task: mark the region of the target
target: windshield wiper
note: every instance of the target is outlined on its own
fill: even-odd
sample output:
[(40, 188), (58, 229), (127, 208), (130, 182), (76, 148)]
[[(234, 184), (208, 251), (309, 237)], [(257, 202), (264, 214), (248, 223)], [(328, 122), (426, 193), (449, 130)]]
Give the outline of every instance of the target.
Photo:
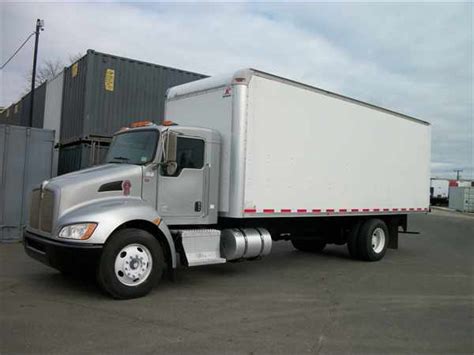
[(128, 162), (130, 159), (126, 157), (119, 156), (117, 157), (113, 157), (111, 161), (109, 162), (113, 162), (115, 161), (113, 160), (118, 160), (114, 162), (120, 163), (123, 161), (124, 162)]

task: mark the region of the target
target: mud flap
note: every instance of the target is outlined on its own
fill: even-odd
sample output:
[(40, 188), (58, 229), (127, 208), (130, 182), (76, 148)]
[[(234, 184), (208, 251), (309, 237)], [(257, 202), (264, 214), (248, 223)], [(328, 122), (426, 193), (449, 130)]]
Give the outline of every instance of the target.
[(389, 243), (387, 247), (390, 249), (398, 249), (399, 225), (400, 220), (397, 218), (392, 218), (388, 224), (389, 236)]

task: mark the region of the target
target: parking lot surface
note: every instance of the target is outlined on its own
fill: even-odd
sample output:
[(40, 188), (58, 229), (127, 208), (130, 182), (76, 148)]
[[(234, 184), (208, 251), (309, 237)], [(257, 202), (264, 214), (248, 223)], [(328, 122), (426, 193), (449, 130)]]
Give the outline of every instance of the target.
[(473, 353), (473, 277), (474, 217), (451, 212), (435, 211), (431, 214), (410, 218), (410, 229), (422, 232), (418, 235), (401, 235), (399, 250), (389, 250), (382, 261), (373, 263), (350, 260), (345, 246), (330, 246), (321, 254), (308, 254), (294, 250), (289, 242), (274, 243), (272, 255), (260, 260), (179, 270), (176, 282), (165, 280), (148, 296), (140, 299), (121, 301), (112, 300), (101, 292), (92, 280), (65, 278), (58, 272), (26, 257), (20, 244), (0, 244), (0, 353), (220, 353), (282, 353), (289, 354), (312, 353)]

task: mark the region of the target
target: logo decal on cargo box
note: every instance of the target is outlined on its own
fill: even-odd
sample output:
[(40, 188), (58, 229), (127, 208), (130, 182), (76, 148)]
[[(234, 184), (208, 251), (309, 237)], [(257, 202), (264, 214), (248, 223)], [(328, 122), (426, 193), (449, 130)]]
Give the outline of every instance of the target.
[(232, 88), (230, 87), (226, 87), (225, 89), (222, 97), (224, 98), (226, 97), (230, 97), (231, 95)]
[(130, 194), (131, 186), (131, 182), (128, 180), (124, 180), (122, 184), (123, 193), (126, 197), (127, 196)]
[(114, 91), (114, 84), (115, 74), (115, 70), (111, 69), (106, 69), (105, 76), (105, 90), (110, 91)]

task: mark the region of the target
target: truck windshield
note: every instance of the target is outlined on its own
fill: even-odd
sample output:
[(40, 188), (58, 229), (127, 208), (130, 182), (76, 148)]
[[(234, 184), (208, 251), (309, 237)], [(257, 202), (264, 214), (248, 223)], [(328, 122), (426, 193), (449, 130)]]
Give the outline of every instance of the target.
[(140, 130), (138, 131), (134, 131), (122, 133), (115, 135), (113, 139), (107, 155), (106, 162), (109, 163), (118, 163), (144, 165), (152, 161), (154, 158), (159, 137), (159, 132), (155, 130)]

